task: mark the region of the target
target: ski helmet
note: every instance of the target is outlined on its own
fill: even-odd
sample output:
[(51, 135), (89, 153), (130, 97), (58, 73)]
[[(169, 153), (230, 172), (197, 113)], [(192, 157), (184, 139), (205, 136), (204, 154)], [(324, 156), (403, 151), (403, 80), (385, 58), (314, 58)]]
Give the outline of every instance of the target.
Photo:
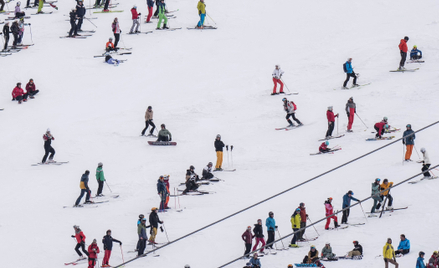
[(376, 178), (375, 182), (380, 182), (380, 178)]
[(190, 266), (188, 264), (183, 267), (185, 268), (190, 268)]
[(413, 48), (416, 49), (417, 49), (417, 45), (414, 45)]
[(328, 201), (332, 201), (333, 199), (334, 198), (330, 197), (329, 196)]
[(358, 241), (353, 241), (353, 242), (356, 246), (358, 243)]
[(269, 216), (275, 215), (274, 214), (271, 210), (269, 213)]
[(112, 36), (111, 38), (110, 36), (109, 40), (113, 40)]
[(258, 257), (258, 254), (256, 253), (253, 254), (254, 257)]
[(98, 164), (98, 167), (102, 167), (103, 165), (102, 161), (101, 163), (100, 161)]
[(303, 206), (305, 206), (305, 203), (301, 202), (299, 205), (302, 207)]
[(152, 207), (151, 210), (152, 211), (154, 211), (158, 209), (156, 207)]
[(221, 138), (221, 136), (222, 135), (218, 134), (217, 133), (216, 138)]
[[(420, 251), (419, 254), (420, 258), (423, 254), (424, 255), (426, 254), (422, 251)], [(434, 252), (433, 254), (435, 254)], [(437, 255), (437, 252), (436, 253)]]
[(353, 191), (351, 189), (350, 191), (349, 189), (348, 194), (354, 195)]
[(19, 6), (21, 5), (21, 2), (19, 0), (16, 5)]
[(351, 96), (349, 100), (353, 100), (353, 96), (352, 98)]
[(79, 226), (78, 225), (74, 225), (73, 228), (75, 229), (79, 229)]
[(423, 154), (424, 152), (425, 154), (426, 150), (425, 148), (421, 148), (420, 150)]
[(295, 208), (297, 209), (295, 210), (300, 212), (301, 209), (299, 208)]
[(332, 111), (333, 110), (333, 106), (328, 106), (328, 110)]
[(92, 243), (97, 243), (97, 240), (95, 239), (94, 238)]
[(160, 179), (164, 179), (164, 176), (162, 175), (158, 178)]
[(195, 168), (192, 164), (190, 167), (190, 170), (194, 170)]
[(386, 179), (383, 180), (383, 183), (387, 183), (388, 181), (387, 177)]
[(146, 221), (148, 219), (144, 218), (143, 217), (142, 221)]
[(247, 229), (251, 229), (251, 226), (247, 226)]
[(169, 180), (170, 175), (165, 175), (164, 178), (164, 180)]
[(107, 233), (111, 233), (111, 230), (109, 229), (105, 232)]
[(287, 268), (291, 268), (290, 267), (292, 268), (294, 266), (291, 264), (289, 264)]
[(278, 64), (275, 65), (276, 68), (280, 68), (280, 65)]
[(316, 249), (314, 245), (312, 245), (311, 244), (310, 249)]
[(328, 146), (329, 145), (329, 141), (325, 141), (325, 145)]
[(144, 217), (143, 213), (142, 215), (141, 213), (139, 216), (139, 219), (143, 219)]
[(411, 124), (407, 124), (406, 127), (407, 128), (411, 128)]
[(209, 165), (212, 166), (213, 164), (214, 163), (210, 162), (208, 163), (208, 167)]
[(432, 253), (437, 255), (438, 253), (438, 251), (435, 251)]
[(330, 243), (328, 242), (326, 242), (325, 245), (330, 245)]
[(148, 106), (148, 110), (151, 110), (152, 108), (152, 106)]
[(405, 35), (404, 40), (408, 41), (410, 39), (408, 38), (410, 37), (406, 36)]
[(288, 101), (287, 98), (283, 98), (282, 101), (284, 102)]
[(387, 117), (383, 117), (383, 121), (387, 122), (388, 120), (388, 118)]
[(135, 9), (137, 9), (137, 6), (135, 5), (132, 7)]
[(49, 133), (50, 132), (50, 128), (46, 128), (48, 129), (45, 131)]
[(260, 219), (258, 219), (257, 222), (262, 222), (262, 220)]

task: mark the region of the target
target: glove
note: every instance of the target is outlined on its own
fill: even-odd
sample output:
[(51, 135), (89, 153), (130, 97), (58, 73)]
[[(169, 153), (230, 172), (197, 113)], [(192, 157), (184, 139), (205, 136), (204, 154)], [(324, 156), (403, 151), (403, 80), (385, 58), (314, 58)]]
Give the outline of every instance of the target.
[(72, 238), (75, 238), (75, 235), (71, 235)]
[(140, 16), (141, 14), (142, 13), (137, 14)]
[(120, 243), (121, 246), (122, 244), (122, 242), (118, 242)]
[(169, 141), (172, 141), (172, 138), (170, 138)]
[(347, 117), (351, 116), (349, 115), (351, 114), (347, 112)]
[(275, 226), (276, 231), (278, 228), (278, 226)]

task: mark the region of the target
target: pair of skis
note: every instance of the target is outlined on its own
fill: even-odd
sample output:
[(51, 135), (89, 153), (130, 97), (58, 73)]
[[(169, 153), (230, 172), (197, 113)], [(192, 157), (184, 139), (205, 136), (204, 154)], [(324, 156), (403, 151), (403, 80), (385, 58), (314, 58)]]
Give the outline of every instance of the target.
[(420, 69), (421, 68), (416, 68), (414, 69), (404, 69), (390, 70), (390, 72), (403, 72), (401, 73), (408, 72), (415, 72), (415, 71)]
[(383, 137), (379, 138), (374, 137), (376, 138), (370, 138), (366, 139), (366, 141), (370, 141), (385, 140), (393, 140), (391, 139), (395, 138), (395, 136), (391, 136), (387, 137)]
[(340, 138), (346, 135), (344, 134), (340, 134), (342, 135), (334, 136), (330, 136), (323, 139), (319, 139), (318, 141), (324, 141), (332, 139)]
[(32, 166), (42, 166), (57, 165), (61, 165), (69, 163), (69, 161), (52, 161), (54, 162), (38, 163), (30, 165)]
[(437, 176), (433, 176), (429, 177), (424, 177), (419, 180), (407, 182), (410, 184), (415, 184), (420, 182), (424, 180), (431, 180), (436, 179), (439, 177)]
[(300, 125), (290, 125), (285, 127), (275, 128), (275, 130), (284, 130), (288, 131), (293, 129), (298, 128), (304, 125), (302, 124)]
[(328, 154), (332, 154), (336, 151), (343, 149), (341, 148), (334, 148), (330, 150), (331, 151), (326, 152), (310, 153), (310, 155), (317, 155)]

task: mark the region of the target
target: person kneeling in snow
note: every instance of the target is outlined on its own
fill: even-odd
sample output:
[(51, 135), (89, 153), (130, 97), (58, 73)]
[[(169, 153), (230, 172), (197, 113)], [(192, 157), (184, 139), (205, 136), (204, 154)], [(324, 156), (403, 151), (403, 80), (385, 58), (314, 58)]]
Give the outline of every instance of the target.
[(384, 117), (382, 121), (375, 124), (374, 127), (374, 128), (377, 132), (375, 136), (377, 137), (375, 138), (381, 139), (383, 134), (386, 133), (384, 132), (390, 128), (390, 125), (388, 125), (388, 118), (386, 117)]
[(108, 42), (106, 44), (106, 51), (108, 52), (113, 51), (117, 51), (118, 49), (113, 43), (113, 38), (110, 37)]
[(187, 192), (192, 191), (194, 191), (198, 189), (199, 185), (195, 182), (199, 180), (199, 179), (198, 175), (194, 172), (195, 168), (192, 164), (190, 167), (191, 168), (187, 170), (186, 177), (186, 188), (183, 192), (183, 194), (187, 194)]
[(319, 148), (319, 152), (322, 153), (326, 153), (331, 151), (331, 149), (327, 147), (330, 144), (328, 143), (330, 142), (326, 141), (322, 143)]
[(202, 175), (202, 179), (204, 179), (208, 180), (214, 177), (214, 175), (212, 173), (212, 169), (213, 163), (211, 162), (209, 162), (207, 166), (203, 169)]

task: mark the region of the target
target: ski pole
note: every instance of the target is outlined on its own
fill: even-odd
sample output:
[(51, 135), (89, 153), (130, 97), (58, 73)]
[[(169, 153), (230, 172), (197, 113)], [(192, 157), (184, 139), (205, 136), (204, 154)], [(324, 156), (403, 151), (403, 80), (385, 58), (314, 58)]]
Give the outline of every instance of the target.
[(162, 225), (164, 228), (165, 233), (168, 243), (170, 243), (170, 242), (167, 232), (166, 228), (163, 222)]
[(122, 247), (122, 245), (120, 245), (121, 252), (123, 263), (125, 263), (124, 258)]
[(418, 159), (421, 159), (417, 149), (415, 145), (414, 146), (415, 150), (418, 156)]
[(231, 166), (233, 169), (233, 145), (231, 145), (231, 150), (230, 152), (231, 156)]
[(339, 117), (337, 115), (337, 136), (339, 136), (339, 119), (338, 121)]
[(31, 40), (32, 44), (34, 43), (33, 40), (32, 32), (31, 27), (31, 23), (28, 24), (30, 29)]
[(176, 189), (174, 186), (174, 206), (176, 210), (177, 208), (177, 198), (176, 193)]
[(215, 23), (216, 26), (217, 24), (210, 16), (206, 11), (206, 15)]
[(405, 159), (405, 152), (404, 154), (405, 150), (404, 152), (405, 147), (403, 143), (402, 150), (402, 165), (404, 165)]
[(229, 153), (228, 148), (229, 148), (227, 144), (226, 146), (227, 158), (228, 166), (229, 168), (230, 164), (229, 157)]
[(84, 16), (84, 18), (88, 20), (91, 24), (97, 28), (97, 27), (91, 20)]
[(389, 194), (390, 194), (390, 190), (389, 190), (384, 200), (383, 205), (379, 218), (381, 218), (381, 217), (384, 212), (386, 202)]
[(365, 125), (366, 129), (365, 131), (369, 128), (367, 126), (357, 113), (355, 111), (355, 113), (362, 123)]
[(105, 179), (105, 183), (109, 189), (112, 194), (112, 191), (108, 184), (106, 180)]
[[(278, 234), (281, 238), (282, 238), (282, 237), (279, 230), (277, 228)], [(285, 247), (285, 246), (283, 242), (283, 240), (281, 240), (281, 242), (284, 249)]]
[(291, 92), (288, 87), (286, 83), (284, 82), (282, 78), (279, 79), (283, 82), (283, 83), (287, 89), (290, 94)]
[(367, 217), (362, 206), (362, 204), (363, 203), (359, 202), (361, 209), (366, 220), (367, 223), (368, 221)]
[[(320, 236), (317, 230), (314, 225), (312, 225), (313, 227), (318, 236)], [(313, 224), (313, 223), (309, 217), (309, 215), (307, 218), (311, 224)]]

